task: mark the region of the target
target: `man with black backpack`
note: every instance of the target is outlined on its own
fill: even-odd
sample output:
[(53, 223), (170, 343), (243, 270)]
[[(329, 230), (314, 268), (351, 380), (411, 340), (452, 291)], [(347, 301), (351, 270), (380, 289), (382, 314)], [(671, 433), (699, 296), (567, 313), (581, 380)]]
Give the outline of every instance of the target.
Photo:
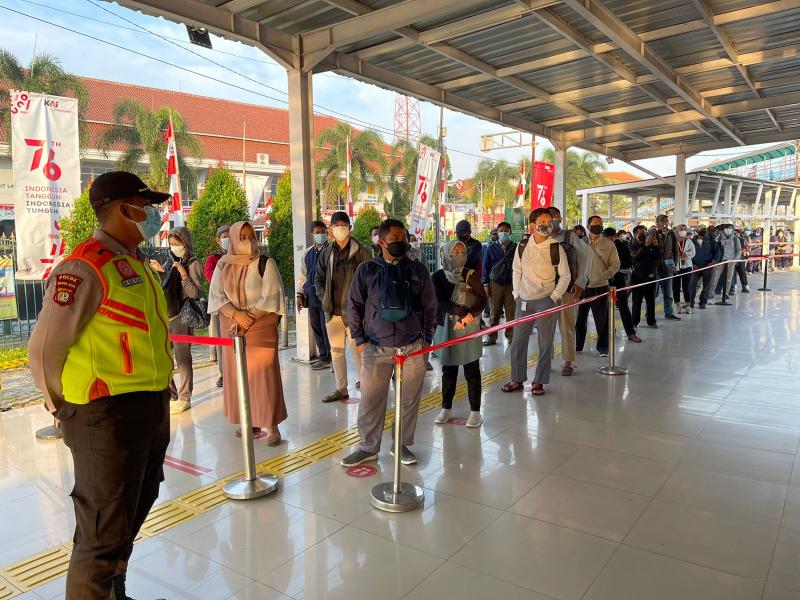
[[(422, 262), (410, 260), (407, 256), (409, 246), (404, 225), (395, 219), (386, 219), (379, 228), (379, 243), (383, 254), (358, 266), (350, 291), (346, 316), (361, 359), (361, 400), (358, 413), (359, 449), (341, 461), (341, 466), (350, 467), (377, 459), (384, 427), (389, 387), (394, 371), (394, 361), (398, 348), (409, 354), (431, 343), (435, 332), (438, 315), (437, 300), (429, 272)], [(425, 371), (425, 360), (423, 356), (406, 359), (404, 366), (402, 401), (402, 442), (401, 460), (403, 464), (416, 464), (416, 458), (408, 447), (413, 444)]]
[[(506, 222), (500, 222), (496, 229), (498, 239), (490, 243), (484, 252), (483, 260), (482, 281), (486, 293), (490, 300), (490, 326), (496, 326), (500, 321), (500, 316), (504, 311), (507, 323), (515, 318), (515, 300), (513, 296), (512, 271), (513, 259), (517, 244), (511, 240), (511, 225)], [(491, 346), (496, 344), (498, 333), (488, 335), (484, 345)], [(513, 338), (513, 328), (505, 329), (506, 337), (510, 344)]]
[[(566, 254), (571, 276), (571, 283), (562, 299), (562, 303), (566, 305), (572, 304), (579, 300), (587, 283), (586, 271), (588, 247), (574, 230), (566, 230), (561, 227), (562, 217), (560, 210), (556, 206), (552, 206), (547, 208), (552, 218), (552, 238), (560, 244)], [(562, 358), (564, 362), (561, 371), (562, 376), (572, 376), (576, 368), (576, 331), (577, 307), (573, 306), (562, 311), (558, 315), (558, 325), (562, 347)]]
[[(533, 233), (521, 241), (514, 255), (513, 268), (514, 293), (517, 304), (517, 316), (520, 318), (553, 308), (559, 304), (570, 283), (570, 272), (566, 255), (562, 247), (550, 237), (552, 233), (552, 217), (546, 208), (536, 208), (528, 218)], [(544, 385), (549, 383), (555, 330), (557, 319), (556, 314), (537, 319), (538, 338), (537, 342), (539, 355), (531, 392), (535, 395), (544, 395)], [(530, 321), (517, 325), (511, 348), (512, 380), (501, 388), (503, 392), (509, 393), (523, 390), (527, 375), (528, 347), (534, 321)]]

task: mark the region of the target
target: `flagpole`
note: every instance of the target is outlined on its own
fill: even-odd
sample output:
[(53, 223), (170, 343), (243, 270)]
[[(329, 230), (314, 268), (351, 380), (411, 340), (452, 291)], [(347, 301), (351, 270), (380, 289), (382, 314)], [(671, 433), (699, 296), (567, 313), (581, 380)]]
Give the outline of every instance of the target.
[(242, 187), (246, 190), (246, 127), (246, 123), (247, 122), (243, 121), (242, 151)]

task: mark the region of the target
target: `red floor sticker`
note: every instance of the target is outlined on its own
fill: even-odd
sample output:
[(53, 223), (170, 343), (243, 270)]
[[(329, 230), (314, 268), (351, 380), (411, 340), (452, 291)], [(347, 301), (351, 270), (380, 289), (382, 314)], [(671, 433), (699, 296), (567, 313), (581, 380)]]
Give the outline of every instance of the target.
[(199, 476), (211, 472), (211, 469), (206, 468), (171, 456), (165, 456), (164, 465), (182, 471), (191, 475)]
[(346, 470), (347, 475), (351, 477), (358, 478), (365, 478), (373, 476), (378, 472), (377, 468), (370, 466), (365, 466), (357, 466), (351, 467)]
[(453, 417), (448, 420), (447, 423), (455, 425), (465, 425), (466, 423), (466, 419)]

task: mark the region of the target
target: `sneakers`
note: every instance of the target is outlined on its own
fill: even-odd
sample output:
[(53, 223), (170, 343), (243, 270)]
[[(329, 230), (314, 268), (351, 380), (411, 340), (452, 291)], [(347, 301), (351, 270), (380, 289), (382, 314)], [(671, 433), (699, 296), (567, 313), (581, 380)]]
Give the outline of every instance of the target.
[(312, 370), (321, 370), (330, 369), (331, 365), (330, 361), (324, 361), (318, 359), (310, 364)]
[(373, 453), (358, 449), (354, 452), (340, 461), (340, 465), (344, 467), (351, 467), (360, 465), (366, 462), (377, 460), (377, 453)]
[(745, 285), (742, 289), (742, 293), (750, 293), (750, 291), (749, 286)]
[(665, 319), (668, 320), (675, 320), (679, 321), (682, 319), (674, 314), (667, 314), (669, 315), (665, 315)]
[[(413, 452), (408, 449), (404, 444), (401, 448), (401, 463), (404, 465), (411, 465), (417, 463), (417, 458)], [(394, 457), (394, 448), (390, 449), (390, 456)]]
[(182, 399), (176, 399), (170, 401), (170, 414), (179, 414), (188, 410), (191, 406), (190, 400)]
[(609, 353), (609, 351), (607, 350), (600, 350), (599, 352), (599, 356), (602, 357), (608, 357)]
[(452, 414), (450, 409), (441, 409), (435, 420), (435, 423), (440, 424), (446, 424), (450, 419)]
[(324, 397), (322, 400), (323, 403), (328, 403), (337, 402), (343, 400), (349, 399), (349, 395), (346, 391), (344, 393), (337, 389), (336, 391)]
[(482, 414), (478, 411), (471, 411), (466, 423), (466, 428), (476, 428), (480, 427), (483, 423)]

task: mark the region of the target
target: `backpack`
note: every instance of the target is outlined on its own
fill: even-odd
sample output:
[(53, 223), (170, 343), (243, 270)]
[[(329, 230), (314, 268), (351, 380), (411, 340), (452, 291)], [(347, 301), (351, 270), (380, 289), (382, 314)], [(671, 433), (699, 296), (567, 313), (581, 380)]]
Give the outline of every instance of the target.
[[(559, 245), (563, 248), (566, 256), (570, 272), (570, 283), (567, 289), (571, 290), (576, 280), (578, 271), (577, 260), (577, 252), (573, 244), (566, 239), (573, 233), (568, 231), (565, 234), (565, 241), (557, 244), (550, 244), (551, 263), (554, 267), (556, 272), (556, 283), (558, 283), (559, 276), (558, 271), (558, 266), (560, 262), (560, 254), (557, 249)], [(520, 260), (531, 236), (530, 234), (526, 234), (519, 243), (517, 247)]]
[(495, 282), (500, 281), (506, 281), (511, 278), (513, 270), (513, 253), (514, 251), (513, 242), (510, 241), (502, 259), (497, 262), (492, 268), (489, 275), (490, 280)]
[(410, 285), (405, 275), (405, 268), (400, 264), (385, 264), (380, 267), (378, 278), (378, 314), (384, 321), (395, 322), (402, 321), (410, 316), (412, 312)]

